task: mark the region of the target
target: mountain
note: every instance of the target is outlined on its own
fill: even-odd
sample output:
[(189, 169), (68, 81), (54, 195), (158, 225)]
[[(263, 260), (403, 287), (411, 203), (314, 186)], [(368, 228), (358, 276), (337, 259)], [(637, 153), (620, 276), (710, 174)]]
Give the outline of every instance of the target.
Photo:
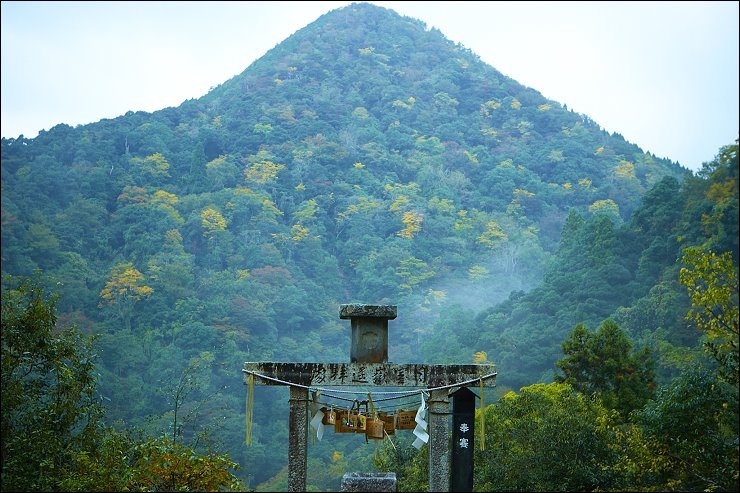
[[(102, 390), (113, 418), (159, 430), (169, 425), (169, 389), (196, 359), (208, 374), (190, 396), (212, 415), (228, 411), (218, 437), (257, 483), (273, 476), (281, 466), (261, 457), (268, 445), (280, 454), (286, 424), (275, 421), (254, 432), (260, 448), (243, 450), (240, 434), (243, 421), (241, 366), (244, 361), (347, 361), (350, 331), (338, 318), (338, 304), (354, 302), (398, 305), (398, 319), (391, 324), (389, 356), (393, 362), (470, 362), (486, 339), (484, 332), (452, 350), (437, 323), (459, 307), (479, 313), (540, 285), (560, 263), (561, 233), (574, 213), (619, 227), (630, 220), (647, 191), (664, 179), (682, 180), (689, 172), (671, 161), (654, 157), (581, 115), (496, 71), (468, 50), (422, 22), (370, 4), (360, 3), (331, 11), (282, 42), (242, 72), (200, 98), (152, 113), (138, 112), (82, 126), (59, 125), (33, 139), (2, 139), (2, 274), (31, 276), (38, 268), (60, 296), (60, 319), (99, 334)], [(552, 358), (550, 351), (514, 381), (536, 380)], [(255, 410), (255, 420), (278, 413), (278, 399)], [(208, 422), (190, 422), (183, 433), (195, 436)], [(615, 275), (614, 283), (631, 280), (631, 264)], [(611, 310), (585, 307), (590, 320)]]
[[(625, 219), (633, 211), (641, 194), (666, 174), (679, 176), (685, 171), (670, 162), (646, 154), (617, 135), (607, 134), (586, 116), (573, 113), (483, 64), (474, 54), (414, 20), (368, 4), (355, 4), (325, 15), (281, 43), (245, 71), (198, 100), (150, 114), (138, 113), (73, 129), (61, 125), (31, 141), (32, 148), (47, 147), (43, 154), (64, 169), (69, 183), (60, 182), (61, 194), (49, 193), (53, 209), (66, 209), (79, 197), (90, 197), (76, 174), (106, 173), (94, 186), (107, 214), (118, 215), (128, 202), (119, 198), (126, 186), (197, 197), (221, 196), (212, 203), (229, 221), (225, 236), (258, 230), (254, 243), (275, 246), (275, 234), (290, 238), (286, 245), (306, 245), (289, 234), (295, 225), (308, 229), (306, 241), (320, 235), (320, 249), (341, 262), (334, 271), (346, 280), (345, 296), (371, 301), (406, 294), (397, 275), (381, 281), (354, 266), (392, 255), (391, 266), (404, 258), (438, 263), (427, 283), (482, 264), (494, 257), (525, 278), (524, 287), (541, 274), (541, 266), (517, 258), (517, 251), (534, 248), (541, 255), (555, 248), (568, 208), (605, 204)], [(243, 210), (227, 210), (228, 191), (260, 205), (265, 198), (278, 206), (263, 219), (248, 225)], [(121, 234), (110, 245), (109, 259), (119, 253), (131, 260), (143, 261), (163, 242), (162, 231), (153, 230), (149, 251), (121, 247)], [(181, 227), (192, 254), (206, 253), (198, 223)], [(316, 216), (313, 230), (295, 212), (316, 202)], [(255, 262), (226, 261), (222, 254), (220, 267), (259, 267)], [(196, 204), (179, 203), (178, 209), (191, 214)], [(151, 156), (162, 156), (164, 169), (157, 169)], [(247, 199), (239, 190), (248, 187), (253, 192)], [(19, 199), (26, 216), (39, 206), (24, 207)], [(370, 217), (384, 223), (381, 228), (371, 224)], [(292, 253), (284, 246), (283, 260)], [(59, 148), (50, 153), (47, 143)]]

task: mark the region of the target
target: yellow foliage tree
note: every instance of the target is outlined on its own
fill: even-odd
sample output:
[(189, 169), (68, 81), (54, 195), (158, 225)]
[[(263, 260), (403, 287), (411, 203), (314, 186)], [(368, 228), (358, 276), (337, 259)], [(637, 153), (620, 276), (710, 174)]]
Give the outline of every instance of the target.
[(493, 99), (495, 100), (490, 100), (486, 101), (485, 105), (493, 110), (497, 110), (501, 106), (501, 102), (498, 100)]
[(389, 207), (389, 212), (398, 212), (403, 209), (409, 206), (411, 203), (408, 197), (404, 195), (398, 195)]
[(464, 152), (465, 155), (472, 164), (479, 164), (479, 161), (477, 155), (473, 153), (466, 150)]
[(471, 281), (475, 281), (486, 277), (489, 273), (488, 269), (483, 266), (479, 265), (472, 265), (468, 270), (468, 277)]
[(427, 206), (428, 210), (438, 213), (447, 215), (451, 214), (455, 211), (454, 204), (451, 200), (445, 198), (441, 199), (436, 196), (434, 196), (428, 201)]
[(244, 171), (244, 176), (246, 181), (258, 184), (265, 184), (274, 181), (281, 170), (285, 168), (286, 165), (275, 163), (271, 160), (272, 156), (266, 150), (261, 150), (255, 155), (248, 158), (250, 165)]
[(294, 224), (291, 228), (291, 239), (296, 242), (300, 242), (309, 236), (310, 230), (304, 226), (300, 224)]
[(265, 184), (275, 180), (279, 171), (280, 171), (285, 167), (284, 165), (275, 163), (271, 161), (261, 161), (261, 162), (253, 164), (244, 171), (244, 176), (247, 181), (259, 184)]
[(365, 196), (358, 196), (358, 204), (350, 204), (345, 211), (338, 214), (337, 217), (339, 221), (344, 221), (356, 214), (368, 213), (372, 211), (380, 209), (382, 207), (382, 203), (377, 200), (371, 199)]
[(520, 216), (524, 216), (525, 212), (524, 208), (529, 199), (535, 196), (535, 194), (525, 189), (515, 188), (513, 192), (513, 199), (507, 207), (506, 211), (508, 215), (515, 217)]
[(152, 204), (165, 211), (178, 225), (182, 225), (184, 221), (180, 214), (172, 205), (179, 202), (179, 199), (177, 195), (159, 189), (152, 197), (151, 202)]
[(309, 221), (314, 220), (319, 209), (318, 202), (314, 199), (309, 199), (301, 204), (298, 208), (293, 214), (294, 219), (300, 222), (305, 222)]
[(262, 198), (261, 205), (262, 205), (261, 210), (255, 217), (255, 221), (270, 223), (274, 224), (277, 223), (277, 217), (282, 216), (284, 213), (279, 209), (277, 207), (273, 201), (266, 197)]
[(484, 364), (488, 362), (487, 352), (483, 351), (478, 351), (473, 354), (473, 362), (476, 364)]
[(400, 261), (395, 273), (401, 280), (399, 288), (409, 293), (418, 285), (430, 278), (434, 277), (435, 273), (425, 262), (412, 256), (410, 256)]
[(498, 247), (501, 243), (508, 241), (508, 236), (496, 221), (489, 221), (485, 232), (479, 236), (477, 242), (492, 248)]
[(223, 155), (221, 155), (216, 158), (215, 158), (206, 164), (206, 168), (209, 169), (215, 169), (221, 166), (226, 162), (227, 156)]
[(636, 178), (635, 171), (635, 165), (631, 162), (624, 160), (620, 160), (614, 168), (614, 172), (617, 177), (624, 178), (629, 178), (633, 179)]
[(169, 171), (170, 165), (166, 158), (160, 153), (156, 153), (148, 156), (143, 160), (135, 158), (133, 162), (141, 166), (143, 170), (153, 176), (169, 176)]
[(203, 236), (208, 237), (213, 237), (213, 235), (220, 231), (225, 231), (227, 223), (225, 219), (220, 212), (212, 208), (208, 207), (201, 212), (201, 225), (203, 229)]
[(425, 302), (429, 303), (433, 302), (439, 304), (445, 301), (447, 297), (446, 291), (442, 290), (435, 290), (430, 288), (427, 293), (427, 295), (425, 298)]
[[(424, 313), (430, 313), (436, 306), (437, 310), (445, 301), (447, 297), (446, 291), (429, 288), (422, 302), (416, 305), (417, 309)], [(414, 330), (417, 334), (417, 339), (424, 329), (418, 328)]]
[(112, 270), (110, 277), (100, 294), (101, 300), (100, 307), (109, 306), (117, 307), (127, 329), (131, 330), (131, 317), (135, 303), (141, 299), (149, 297), (153, 292), (152, 288), (144, 284), (144, 277), (142, 273), (134, 267), (133, 263), (129, 262), (115, 265)]
[(468, 215), (468, 211), (464, 209), (457, 212), (458, 219), (456, 221), (453, 226), (456, 231), (464, 231), (471, 230), (473, 226), (471, 220)]
[(171, 205), (179, 202), (178, 195), (167, 192), (163, 190), (157, 190), (152, 197), (152, 202), (156, 204), (169, 204)]
[(621, 224), (622, 221), (619, 207), (617, 203), (611, 199), (604, 199), (602, 200), (598, 200), (592, 203), (589, 207), (589, 211), (594, 215), (606, 215), (616, 224)]
[(423, 220), (423, 216), (419, 213), (414, 211), (406, 211), (403, 215), (402, 221), (405, 226), (401, 231), (397, 232), (398, 236), (408, 239), (412, 239), (417, 232), (421, 231), (421, 225)]
[(706, 193), (706, 197), (715, 203), (718, 204), (732, 200), (733, 197), (736, 197), (738, 186), (734, 179), (729, 179), (725, 182), (721, 183), (712, 183)]
[(401, 100), (402, 99), (397, 99), (395, 100), (391, 103), (393, 107), (407, 109), (411, 109), (416, 101), (416, 99), (412, 97), (408, 97), (410, 98), (407, 98), (406, 102)]

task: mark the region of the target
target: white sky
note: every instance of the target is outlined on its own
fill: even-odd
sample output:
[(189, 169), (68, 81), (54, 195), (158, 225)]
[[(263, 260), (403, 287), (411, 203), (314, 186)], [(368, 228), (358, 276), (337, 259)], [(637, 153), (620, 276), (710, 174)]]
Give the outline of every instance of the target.
[[(462, 44), (504, 74), (589, 117), (610, 132), (617, 132), (644, 150), (676, 161), (693, 170), (715, 157), (720, 147), (738, 139), (739, 104), (739, 2), (467, 2), (371, 1), (437, 28), (449, 39)], [(64, 2), (2, 1), (1, 136), (31, 138), (61, 122), (75, 126), (119, 116), (130, 110), (151, 112), (205, 95), (209, 89), (238, 74), (280, 42), (325, 13), (353, 2)]]

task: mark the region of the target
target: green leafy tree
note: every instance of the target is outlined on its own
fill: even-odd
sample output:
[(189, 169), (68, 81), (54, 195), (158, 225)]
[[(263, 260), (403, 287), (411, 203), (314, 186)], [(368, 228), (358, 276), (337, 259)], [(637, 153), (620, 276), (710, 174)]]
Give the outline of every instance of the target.
[(707, 179), (702, 182), (702, 197), (696, 197), (700, 213), (700, 221), (694, 226), (701, 226), (703, 245), (711, 250), (719, 252), (731, 251), (734, 258), (738, 262), (740, 233), (739, 182), (738, 140), (733, 144), (722, 147), (713, 161), (703, 164), (702, 170), (698, 174)]
[(648, 403), (645, 408), (635, 413), (636, 423), (642, 427), (652, 455), (643, 469), (648, 472), (654, 487), (660, 491), (738, 491), (738, 437), (740, 433), (738, 422), (738, 388), (718, 379), (713, 372), (699, 368), (693, 368), (680, 375), (658, 392), (655, 400)]
[(172, 407), (172, 444), (176, 445), (179, 437), (183, 436), (183, 426), (197, 415), (197, 404), (194, 409), (187, 409), (186, 403), (191, 394), (206, 384), (204, 373), (201, 370), (209, 371), (213, 360), (213, 354), (208, 352), (203, 352), (200, 356), (192, 358), (188, 365), (182, 372), (180, 378), (171, 393), (170, 399)]
[(16, 279), (8, 276), (3, 278), (2, 308), (2, 490), (7, 491), (55, 490), (75, 452), (84, 449), (92, 449), (98, 434), (102, 411), (95, 399), (95, 370), (91, 346), (92, 340), (73, 328), (61, 329), (56, 326), (56, 296), (45, 295), (39, 279)]
[(30, 255), (41, 267), (45, 268), (54, 265), (59, 255), (59, 241), (50, 226), (44, 223), (33, 223), (28, 228), (26, 239), (26, 244)]
[(164, 296), (167, 302), (172, 306), (177, 300), (186, 298), (192, 293), (193, 283), (193, 255), (186, 253), (184, 249), (182, 236), (178, 230), (172, 229), (164, 234), (165, 239), (161, 250), (149, 260), (147, 270), (154, 285), (153, 297)]
[(590, 491), (607, 489), (616, 482), (608, 470), (617, 458), (610, 446), (614, 438), (609, 425), (615, 421), (614, 411), (607, 410), (598, 400), (585, 396), (566, 383), (534, 384), (520, 389), (520, 393), (509, 392), (498, 402), (485, 408), (483, 417), (478, 413), (476, 427), (480, 426), (479, 419), (485, 419), (485, 450), (475, 450), (474, 487), (480, 491)]
[(687, 315), (687, 319), (692, 320), (706, 336), (705, 348), (709, 351), (719, 364), (721, 377), (733, 384), (738, 385), (738, 325), (739, 321), (737, 264), (733, 262), (732, 255), (728, 252), (718, 255), (713, 252), (708, 252), (696, 247), (685, 248), (682, 260), (686, 267), (681, 268), (679, 276), (681, 284), (687, 287), (692, 306)]
[(590, 332), (583, 323), (576, 326), (562, 345), (565, 357), (557, 361), (556, 365), (564, 374), (555, 376), (556, 381), (570, 384), (577, 390), (588, 395), (599, 394), (606, 406), (617, 410), (625, 417), (633, 410), (641, 407), (651, 397), (655, 387), (654, 364), (649, 349), (633, 353), (631, 343), (625, 334), (613, 320), (608, 319), (601, 324), (596, 332)]
[(135, 459), (129, 481), (126, 485), (127, 489), (134, 491), (243, 491), (243, 484), (229, 470), (237, 470), (240, 466), (230, 460), (227, 455), (203, 454), (196, 452), (192, 446), (174, 442), (166, 437), (145, 441), (134, 448)]
[(392, 445), (389, 438), (383, 442), (383, 446), (373, 459), (374, 464), (378, 471), (395, 473), (398, 481), (398, 490), (402, 492), (411, 492), (428, 491), (428, 447), (423, 447), (419, 450), (415, 448), (409, 443), (405, 443), (395, 438)]
[(240, 467), (225, 455), (197, 452), (193, 446), (175, 442), (167, 437), (144, 439), (103, 426), (104, 411), (97, 398), (93, 337), (85, 336), (74, 327), (62, 328), (57, 326), (56, 308), (57, 296), (45, 294), (39, 280), (4, 276), (2, 295), (2, 395), (1, 490), (8, 491), (194, 491), (242, 490), (241, 482), (229, 471)]

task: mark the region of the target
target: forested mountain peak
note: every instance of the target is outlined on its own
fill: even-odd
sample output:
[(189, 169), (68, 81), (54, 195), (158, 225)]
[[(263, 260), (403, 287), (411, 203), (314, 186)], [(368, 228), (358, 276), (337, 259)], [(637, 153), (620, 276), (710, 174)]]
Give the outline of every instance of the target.
[[(105, 319), (98, 306), (101, 290), (118, 266), (131, 264), (145, 277), (161, 284), (151, 297), (166, 305), (204, 293), (196, 286), (215, 275), (228, 275), (253, 286), (263, 296), (262, 283), (274, 286), (257, 318), (233, 320), (233, 326), (250, 332), (261, 326), (276, 327), (281, 313), (290, 314), (288, 328), (312, 332), (319, 321), (333, 316), (333, 302), (405, 302), (423, 309), (412, 324), (424, 326), (427, 309), (453, 300), (478, 309), (506, 298), (512, 289), (528, 289), (540, 281), (549, 256), (554, 253), (569, 210), (606, 215), (618, 224), (629, 218), (644, 192), (666, 175), (680, 177), (684, 171), (672, 162), (653, 157), (616, 134), (607, 133), (585, 115), (577, 114), (502, 74), (468, 50), (422, 22), (367, 3), (357, 3), (327, 13), (283, 41), (241, 73), (200, 98), (152, 113), (139, 112), (74, 128), (61, 124), (33, 139), (3, 139), (3, 272), (27, 275), (40, 266), (65, 278), (85, 272), (85, 284), (59, 306)], [(327, 312), (298, 310), (317, 291), (326, 297), (317, 304)], [(170, 280), (161, 270), (174, 259), (184, 263)], [(155, 327), (173, 314), (165, 312), (149, 323)], [(238, 288), (231, 296), (248, 299)], [(416, 352), (401, 345), (403, 355)]]
[[(63, 277), (72, 292), (59, 305), (105, 323), (123, 322), (126, 327), (166, 325), (178, 317), (172, 310), (154, 310), (151, 320), (142, 312), (100, 311), (118, 303), (100, 296), (109, 280), (129, 265), (152, 283), (152, 295), (135, 304), (166, 307), (188, 300), (226, 297), (231, 310), (199, 319), (208, 328), (219, 320), (232, 330), (277, 336), (316, 332), (316, 327), (333, 319), (336, 302), (406, 303), (414, 317), (396, 350), (406, 358), (419, 358), (413, 341), (436, 317), (436, 309), (454, 301), (478, 309), (497, 303), (515, 289), (529, 289), (540, 281), (550, 255), (555, 252), (569, 209), (608, 216), (618, 224), (628, 219), (644, 192), (666, 175), (680, 177), (684, 171), (672, 162), (656, 158), (588, 119), (503, 75), (468, 50), (422, 22), (370, 4), (358, 3), (327, 13), (270, 50), (241, 73), (200, 98), (152, 113), (139, 112), (74, 128), (61, 124), (33, 139), (3, 139), (3, 273), (29, 274), (39, 267)], [(253, 291), (261, 300), (246, 312), (233, 306), (249, 299)], [(231, 279), (220, 291), (203, 288), (222, 276)]]

